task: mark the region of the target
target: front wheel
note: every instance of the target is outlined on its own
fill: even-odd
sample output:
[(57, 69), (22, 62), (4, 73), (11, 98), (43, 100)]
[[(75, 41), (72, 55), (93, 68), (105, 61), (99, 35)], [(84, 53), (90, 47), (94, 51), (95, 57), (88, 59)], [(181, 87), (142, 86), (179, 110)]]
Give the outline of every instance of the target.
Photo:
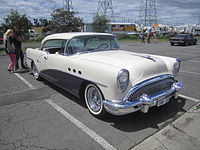
[(41, 78), (38, 71), (36, 64), (33, 62), (32, 67), (32, 71), (33, 75), (36, 80), (41, 80)]
[(92, 84), (88, 84), (85, 89), (84, 96), (87, 107), (91, 114), (97, 117), (105, 117), (107, 113), (105, 110), (103, 103), (103, 101), (104, 99), (102, 94), (100, 90), (96, 85)]

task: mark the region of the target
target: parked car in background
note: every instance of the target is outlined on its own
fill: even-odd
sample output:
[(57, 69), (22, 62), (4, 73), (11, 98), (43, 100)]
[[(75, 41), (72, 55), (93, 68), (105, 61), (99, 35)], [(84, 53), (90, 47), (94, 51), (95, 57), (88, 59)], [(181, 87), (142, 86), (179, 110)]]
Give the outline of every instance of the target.
[(181, 45), (186, 45), (184, 46), (192, 45), (196, 45), (197, 43), (197, 39), (195, 38), (194, 37), (192, 34), (178, 34), (174, 36), (175, 37), (170, 38), (170, 42), (172, 46), (176, 44)]
[(147, 113), (150, 107), (159, 107), (167, 103), (174, 98), (177, 98), (177, 94), (182, 88), (182, 84), (175, 79), (179, 72), (180, 66), (180, 60), (175, 58), (131, 52), (120, 49), (119, 43), (114, 35), (102, 33), (88, 33), (67, 33), (53, 34), (46, 37), (43, 40), (40, 48), (33, 49), (29, 47), (26, 51), (27, 57), (27, 64), (32, 71), (33, 75), (37, 80), (43, 78), (64, 89), (72, 94), (85, 100), (88, 110), (95, 116), (104, 116), (108, 112), (115, 115), (122, 115), (138, 111), (141, 111)]
[(3, 36), (3, 32), (0, 32), (0, 44), (3, 44), (4, 41)]

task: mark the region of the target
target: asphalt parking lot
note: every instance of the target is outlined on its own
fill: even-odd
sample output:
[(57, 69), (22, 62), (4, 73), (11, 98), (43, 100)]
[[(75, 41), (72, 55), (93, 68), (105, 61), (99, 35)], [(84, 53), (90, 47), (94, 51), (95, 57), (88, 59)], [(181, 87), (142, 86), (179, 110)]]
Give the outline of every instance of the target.
[(182, 61), (182, 65), (180, 75), (176, 78), (184, 83), (184, 90), (180, 93), (181, 97), (164, 106), (157, 108), (153, 108), (146, 114), (139, 112), (123, 116), (110, 116), (104, 119), (98, 119), (92, 116), (88, 111), (84, 102), (70, 94), (62, 90), (46, 81), (36, 81), (29, 72), (23, 71), (13, 74), (6, 72), (8, 60), (8, 56), (0, 56), (0, 72), (1, 76), (0, 97), (0, 150), (71, 150), (75, 150), (79, 149), (83, 150), (94, 149), (98, 150), (103, 149), (114, 149), (125, 150), (130, 149), (148, 137), (152, 135), (182, 115), (186, 111), (197, 103), (200, 98), (200, 94), (199, 90), (200, 84), (200, 45), (190, 46), (170, 46), (170, 44), (166, 42), (157, 44), (145, 44), (134, 42), (121, 42), (121, 48), (131, 51), (145, 53), (168, 56), (180, 58)]

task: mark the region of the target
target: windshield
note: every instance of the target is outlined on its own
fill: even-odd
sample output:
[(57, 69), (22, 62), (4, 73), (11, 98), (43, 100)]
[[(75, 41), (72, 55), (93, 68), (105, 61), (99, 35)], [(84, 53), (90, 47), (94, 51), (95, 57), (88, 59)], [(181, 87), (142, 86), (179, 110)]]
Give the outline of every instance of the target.
[(177, 37), (183, 37), (184, 38), (188, 36), (189, 35), (183, 34), (178, 34), (174, 36)]
[(3, 38), (3, 33), (0, 32), (0, 38)]
[(119, 44), (115, 37), (113, 36), (104, 36), (106, 35), (101, 36), (97, 35), (99, 36), (82, 36), (74, 38), (70, 40), (67, 46), (67, 53), (70, 54), (80, 53), (87, 52), (102, 50), (108, 50), (119, 49)]

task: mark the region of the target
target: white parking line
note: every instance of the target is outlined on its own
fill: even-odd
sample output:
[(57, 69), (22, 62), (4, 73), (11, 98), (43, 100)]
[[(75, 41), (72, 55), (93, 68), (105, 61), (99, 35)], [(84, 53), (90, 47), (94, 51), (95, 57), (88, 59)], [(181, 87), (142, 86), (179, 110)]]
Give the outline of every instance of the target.
[[(59, 112), (66, 118), (69, 120), (75, 125), (88, 135), (104, 148), (107, 150), (118, 150), (110, 144), (104, 139), (99, 135), (85, 125), (74, 117), (67, 112), (62, 108), (52, 101), (53, 100), (48, 99), (44, 101), (48, 102), (47, 103)], [(26, 80), (17, 73), (14, 74), (21, 80), (31, 89), (36, 89), (33, 85)]]
[(200, 100), (198, 100), (198, 99), (187, 96), (179, 94), (178, 96), (184, 99), (187, 99), (192, 101), (199, 102)]
[(198, 75), (199, 77), (200, 73), (187, 71), (181, 71), (179, 72), (185, 73), (197, 75)]
[(115, 148), (100, 136), (96, 133), (81, 122), (75, 118), (59, 106), (52, 101), (53, 100), (48, 99), (44, 101), (46, 101), (46, 102), (59, 112), (74, 124), (83, 131), (87, 134), (103, 147), (107, 150), (118, 150)]
[(13, 73), (21, 80), (31, 89), (37, 89), (35, 87), (26, 80), (21, 76), (17, 73)]
[(177, 52), (178, 53), (170, 52), (164, 52), (164, 53), (176, 55), (180, 55), (193, 56), (197, 56), (193, 54), (187, 54), (181, 53), (181, 54)]
[(200, 61), (191, 60), (187, 60), (184, 62), (189, 62), (196, 63), (200, 63)]

